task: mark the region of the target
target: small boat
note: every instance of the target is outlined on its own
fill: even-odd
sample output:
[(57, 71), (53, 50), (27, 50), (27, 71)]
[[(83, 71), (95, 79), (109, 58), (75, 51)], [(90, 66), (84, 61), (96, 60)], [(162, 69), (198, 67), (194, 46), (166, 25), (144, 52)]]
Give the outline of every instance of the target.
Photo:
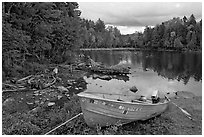
[(168, 98), (160, 99), (160, 100), (156, 102), (155, 100), (155, 96), (153, 96), (153, 100), (147, 99), (143, 96), (138, 96), (128, 95), (105, 93), (82, 92), (78, 94), (84, 118), (88, 126), (93, 127), (99, 126), (101, 127), (111, 125), (121, 125), (129, 123), (134, 121), (141, 120), (146, 120), (161, 114), (163, 112), (167, 109), (170, 100)]

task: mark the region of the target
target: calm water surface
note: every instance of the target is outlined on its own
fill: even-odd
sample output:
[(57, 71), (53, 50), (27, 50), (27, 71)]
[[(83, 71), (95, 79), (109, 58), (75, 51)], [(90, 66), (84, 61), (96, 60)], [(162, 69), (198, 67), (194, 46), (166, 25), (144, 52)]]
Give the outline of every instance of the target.
[(108, 66), (117, 65), (119, 64), (125, 66), (131, 66), (131, 74), (128, 75), (129, 79), (125, 79), (121, 78), (120, 80), (116, 79), (112, 79), (108, 81), (99, 79), (95, 79), (93, 76), (94, 74), (84, 77), (88, 84), (86, 91), (93, 92), (102, 92), (102, 93), (106, 92), (127, 94), (129, 91), (128, 89), (133, 86), (135, 86), (139, 89), (139, 93), (146, 96), (150, 96), (153, 90), (157, 89), (162, 92), (167, 92), (186, 91), (191, 92), (198, 96), (202, 96), (202, 53), (188, 52), (183, 53), (173, 52), (169, 52), (159, 51), (155, 52), (145, 51), (100, 51), (83, 51), (84, 55), (89, 55), (93, 60), (97, 62), (101, 62)]

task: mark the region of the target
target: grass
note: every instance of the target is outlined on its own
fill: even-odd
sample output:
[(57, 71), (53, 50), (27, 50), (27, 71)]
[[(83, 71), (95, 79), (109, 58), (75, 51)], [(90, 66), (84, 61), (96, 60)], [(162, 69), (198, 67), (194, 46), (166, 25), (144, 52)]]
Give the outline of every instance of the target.
[[(41, 135), (46, 133), (60, 124), (81, 112), (81, 110), (78, 98), (75, 94), (71, 98), (64, 103), (63, 107), (56, 105), (50, 107), (44, 106), (39, 106), (38, 105), (39, 109), (35, 111), (32, 110), (27, 112), (21, 112), (23, 113), (18, 112), (10, 114), (3, 110), (2, 120), (3, 124), (3, 134), (10, 135)], [(63, 135), (70, 134), (74, 135), (78, 134), (83, 135), (109, 135), (132, 134), (168, 134), (168, 131), (165, 125), (161, 119), (162, 117), (155, 118), (144, 122), (142, 121), (135, 122), (122, 126), (111, 126), (103, 128), (98, 127), (94, 129), (87, 126), (82, 115), (80, 117), (59, 128), (51, 133), (52, 134)], [(167, 122), (169, 122), (168, 120), (167, 118)]]
[[(169, 109), (161, 115), (151, 119), (144, 121), (137, 121), (121, 126), (115, 126), (101, 127), (91, 128), (87, 126), (82, 115), (50, 133), (52, 135), (165, 135), (186, 134), (201, 134), (202, 129), (201, 126), (201, 122), (196, 120), (197, 116), (200, 120), (200, 116), (196, 114), (192, 117), (196, 119), (193, 121), (190, 120), (178, 110), (175, 106), (171, 104)], [(37, 106), (40, 108), (35, 111), (31, 110), (27, 112), (22, 112), (8, 113), (3, 110), (2, 121), (2, 126), (3, 134), (10, 135), (42, 135), (46, 133), (57, 126), (81, 112), (81, 110), (78, 98), (76, 95), (72, 95), (69, 100), (65, 101), (63, 105), (60, 106), (56, 104), (50, 107), (46, 106)], [(201, 114), (200, 110), (198, 114)]]

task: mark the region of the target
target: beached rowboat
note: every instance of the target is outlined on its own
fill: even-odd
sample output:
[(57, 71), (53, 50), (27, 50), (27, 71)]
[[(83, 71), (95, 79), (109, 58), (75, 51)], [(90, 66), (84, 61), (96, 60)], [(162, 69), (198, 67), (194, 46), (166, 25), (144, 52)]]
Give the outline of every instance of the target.
[(160, 101), (156, 103), (151, 100), (147, 100), (143, 101), (138, 100), (138, 96), (123, 95), (117, 94), (100, 93), (86, 92), (82, 92), (78, 94), (78, 95), (80, 99), (80, 102), (84, 118), (88, 126), (92, 127), (101, 126), (101, 127), (111, 125), (117, 125), (124, 124), (135, 121), (140, 120), (146, 120), (155, 116), (159, 115), (166, 110), (168, 105), (169, 101), (168, 99), (163, 99), (163, 101)]

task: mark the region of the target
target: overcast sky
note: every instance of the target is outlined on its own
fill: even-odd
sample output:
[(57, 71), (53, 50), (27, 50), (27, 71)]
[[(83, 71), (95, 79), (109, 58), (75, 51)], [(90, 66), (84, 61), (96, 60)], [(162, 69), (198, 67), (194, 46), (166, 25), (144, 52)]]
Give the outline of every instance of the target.
[(119, 28), (122, 34), (134, 33), (136, 31), (143, 31), (144, 27), (148, 25), (148, 26), (152, 26), (156, 25), (173, 18), (174, 17), (178, 17), (183, 18), (185, 15), (188, 19), (192, 13), (198, 21), (202, 18), (202, 3), (196, 2), (162, 2), (143, 2), (145, 3), (139, 2), (77, 2), (79, 3), (79, 7), (82, 12), (81, 17), (95, 21), (99, 18), (104, 21), (106, 25), (113, 25)]

